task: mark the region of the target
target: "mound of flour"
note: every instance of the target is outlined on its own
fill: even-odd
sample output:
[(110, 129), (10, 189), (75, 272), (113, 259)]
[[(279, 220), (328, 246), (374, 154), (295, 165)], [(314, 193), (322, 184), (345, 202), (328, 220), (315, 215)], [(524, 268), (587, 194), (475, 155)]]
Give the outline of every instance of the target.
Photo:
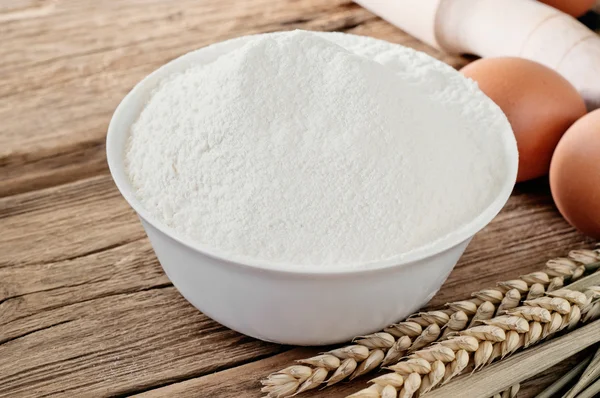
[(208, 64), (197, 64), (160, 82), (131, 130), (126, 156), (127, 171), (139, 201), (155, 218), (206, 247), (235, 256), (295, 268), (318, 266), (331, 269), (363, 267), (378, 260), (400, 257), (440, 239), (476, 218), (497, 195), (508, 168), (502, 154), (502, 130), (509, 128), (505, 118), (474, 85), (447, 66), (423, 54), (377, 40), (342, 34), (319, 34), (299, 31), (252, 36)]

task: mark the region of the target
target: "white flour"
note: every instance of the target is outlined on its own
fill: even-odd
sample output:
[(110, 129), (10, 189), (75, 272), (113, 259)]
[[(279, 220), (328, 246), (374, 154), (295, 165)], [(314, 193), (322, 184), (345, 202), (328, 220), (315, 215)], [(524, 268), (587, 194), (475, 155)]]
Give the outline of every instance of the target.
[(485, 209), (497, 195), (506, 172), (506, 160), (502, 155), (502, 135), (509, 126), (500, 113), (489, 110), (495, 106), (474, 85), (449, 67), (421, 53), (373, 39), (341, 34), (320, 34), (298, 31), (243, 38), (231, 51), (208, 64), (198, 65), (164, 80), (154, 92), (132, 129), (126, 157), (127, 169), (138, 199), (155, 218), (203, 245), (225, 253), (291, 268), (318, 266), (329, 269), (368, 267), (368, 263), (403, 255), (436, 241), (471, 221)]

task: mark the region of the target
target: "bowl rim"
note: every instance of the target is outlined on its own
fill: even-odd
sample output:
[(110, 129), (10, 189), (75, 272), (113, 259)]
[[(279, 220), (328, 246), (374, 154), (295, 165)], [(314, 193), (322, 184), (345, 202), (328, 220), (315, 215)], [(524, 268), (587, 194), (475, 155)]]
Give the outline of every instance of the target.
[[(515, 139), (508, 121), (498, 106), (484, 94), (485, 98), (492, 103), (497, 112), (501, 113), (507, 126), (503, 135), (503, 154), (507, 161), (507, 169), (503, 183), (496, 198), (479, 214), (469, 222), (442, 238), (407, 253), (382, 260), (361, 263), (351, 267), (322, 268), (318, 266), (286, 267), (287, 263), (261, 260), (246, 256), (234, 254), (203, 244), (185, 236), (151, 215), (137, 199), (125, 170), (125, 148), (130, 129), (137, 119), (150, 94), (162, 78), (174, 72), (181, 71), (194, 64), (198, 58), (216, 57), (241, 45), (255, 35), (248, 35), (217, 43), (191, 51), (164, 64), (137, 83), (118, 105), (109, 123), (106, 141), (106, 154), (110, 173), (118, 189), (127, 202), (141, 218), (163, 234), (194, 251), (226, 263), (241, 267), (281, 273), (314, 276), (349, 274), (353, 275), (381, 271), (389, 268), (402, 267), (421, 260), (438, 255), (470, 239), (496, 216), (508, 201), (517, 178), (518, 153)], [(394, 46), (400, 45), (368, 37), (368, 39)], [(436, 62), (443, 63), (435, 58), (429, 57)]]

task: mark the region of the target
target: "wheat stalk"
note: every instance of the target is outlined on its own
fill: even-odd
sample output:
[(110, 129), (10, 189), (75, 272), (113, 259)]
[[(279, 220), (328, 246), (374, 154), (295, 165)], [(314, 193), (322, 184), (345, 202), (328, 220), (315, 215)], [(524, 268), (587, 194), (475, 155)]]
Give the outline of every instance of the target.
[[(508, 310), (507, 314), (498, 316), (484, 322), (484, 325), (474, 326), (424, 349), (417, 351), (396, 364), (389, 367), (394, 373), (404, 378), (404, 384), (396, 382), (393, 386), (397, 393), (396, 397), (388, 392), (388, 397), (410, 398), (416, 393), (422, 396), (437, 386), (444, 384), (471, 366), (474, 372), (497, 359), (503, 358), (528, 345), (534, 344), (563, 330), (573, 327), (585, 319), (594, 319), (588, 316), (594, 305), (600, 302), (598, 295), (599, 285), (588, 288), (584, 293), (565, 288), (554, 291), (552, 295), (525, 301), (521, 306)], [(395, 376), (385, 374), (369, 381), (379, 387), (362, 390), (349, 396), (353, 398), (360, 397), (368, 390), (371, 397), (378, 398), (382, 397), (372, 392), (388, 389), (388, 380)], [(411, 375), (411, 385), (405, 385)], [(511, 391), (502, 393), (512, 396)], [(414, 390), (415, 385), (419, 385), (418, 389)]]
[[(600, 248), (595, 250), (575, 250), (570, 252), (566, 258), (556, 258), (548, 261), (544, 270), (522, 276), (518, 279), (498, 283), (496, 287), (481, 290), (472, 294), (472, 299), (447, 304), (447, 309), (417, 313), (409, 317), (406, 321), (391, 325), (380, 332), (356, 338), (351, 345), (330, 351), (319, 356), (298, 361), (302, 365), (296, 365), (273, 373), (261, 382), (268, 398), (283, 398), (316, 388), (323, 382), (328, 387), (346, 379), (353, 379), (380, 367), (394, 364), (402, 358), (465, 329), (489, 320), (519, 306), (523, 299), (534, 300), (551, 291), (556, 290), (563, 286), (565, 280), (575, 280), (580, 278), (587, 272), (600, 268)], [(534, 325), (532, 335), (527, 338), (526, 345), (532, 344), (539, 327)], [(591, 315), (600, 312), (600, 305), (594, 308), (589, 308), (586, 313)], [(300, 373), (299, 377), (290, 374), (290, 368)], [(545, 330), (539, 330), (540, 337)], [(545, 332), (550, 332), (549, 326)]]

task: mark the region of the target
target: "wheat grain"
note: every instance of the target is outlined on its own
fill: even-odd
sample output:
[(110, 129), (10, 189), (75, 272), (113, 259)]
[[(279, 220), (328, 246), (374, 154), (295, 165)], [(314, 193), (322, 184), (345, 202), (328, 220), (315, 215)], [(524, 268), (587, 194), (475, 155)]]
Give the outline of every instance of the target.
[(530, 322), (529, 325), (529, 330), (524, 336), (524, 345), (525, 349), (531, 345), (535, 344), (541, 340), (543, 331), (543, 327), (541, 323), (537, 322)]
[(497, 304), (501, 302), (504, 297), (503, 291), (493, 288), (491, 289), (484, 289), (480, 291), (473, 293), (472, 296), (478, 298), (483, 301), (487, 301), (493, 304)]
[(278, 374), (274, 375), (270, 378), (266, 380), (262, 380), (261, 383), (264, 386), (273, 386), (286, 384), (292, 382), (296, 382), (297, 380), (295, 377), (288, 374)]
[(405, 336), (413, 338), (419, 336), (422, 332), (422, 326), (415, 322), (406, 321), (395, 324), (391, 325), (385, 328), (384, 331), (393, 335), (398, 338)]
[(521, 385), (517, 384), (512, 386), (508, 389), (500, 393), (495, 394), (492, 398), (515, 398), (517, 395)]
[(568, 289), (559, 289), (547, 293), (548, 296), (553, 297), (558, 297), (563, 298), (577, 305), (582, 307), (586, 305), (588, 301), (587, 296), (583, 293), (577, 291), (573, 291)]
[(431, 369), (430, 362), (422, 358), (411, 358), (405, 361), (401, 362), (387, 368), (397, 373), (404, 376), (414, 373), (423, 374), (427, 374)]
[[(443, 379), (445, 372), (445, 363), (439, 360), (437, 360), (432, 363), (430, 372), (427, 376), (422, 379), (421, 385), (419, 389), (419, 394), (421, 395), (425, 394), (438, 385)], [(452, 356), (454, 359), (454, 354)]]
[(515, 308), (508, 311), (508, 314), (520, 317), (528, 321), (536, 321), (544, 323), (550, 322), (551, 318), (551, 313), (547, 309), (539, 307), (520, 306), (520, 307)]
[(448, 334), (465, 329), (469, 323), (469, 317), (465, 312), (461, 311), (457, 311), (452, 314), (447, 324), (443, 328), (442, 338), (446, 337)]
[(442, 385), (451, 380), (454, 377), (462, 372), (467, 366), (469, 362), (469, 355), (466, 350), (462, 349), (457, 351), (455, 360), (450, 363), (446, 365), (445, 372)]
[(275, 398), (286, 397), (291, 395), (297, 391), (299, 386), (300, 386), (300, 382), (296, 381), (292, 381), (284, 384), (278, 385), (266, 386), (261, 389), (261, 392), (266, 392), (268, 398)]
[(520, 384), (515, 384), (508, 389), (502, 392), (500, 395), (501, 398), (515, 398), (517, 395), (520, 389)]
[[(491, 319), (494, 315), (496, 311), (496, 307), (489, 301), (485, 301), (480, 304), (470, 323), (468, 327), (474, 326), (483, 321)], [(463, 330), (463, 328), (457, 330)]]
[(583, 276), (586, 271), (586, 267), (582, 265), (583, 266), (578, 266), (573, 273), (572, 276), (573, 279), (578, 279)]
[(434, 323), (441, 327), (447, 324), (450, 318), (448, 314), (442, 311), (431, 311), (429, 312), (423, 312), (418, 314), (418, 317), (426, 322), (426, 326)]
[(348, 398), (381, 398), (381, 393), (385, 387), (386, 386), (382, 386), (375, 384), (374, 385), (367, 388), (359, 391), (347, 397)]
[(455, 336), (446, 340), (440, 341), (439, 344), (450, 348), (455, 351), (457, 350), (476, 351), (478, 343), (477, 339), (471, 336)]
[(575, 261), (580, 263), (586, 265), (592, 264), (598, 262), (599, 258), (598, 257), (598, 250), (587, 250), (583, 249), (581, 250), (573, 250), (569, 252), (569, 257)]
[(381, 398), (397, 398), (397, 389), (390, 385), (386, 385), (388, 386), (385, 386), (380, 395), (381, 395)]
[(313, 357), (296, 361), (302, 364), (315, 366), (316, 367), (320, 367), (324, 368), (328, 370), (332, 370), (337, 369), (340, 365), (340, 359), (333, 355), (327, 354), (324, 354)]
[(509, 310), (517, 307), (520, 303), (522, 298), (521, 293), (518, 289), (514, 288), (507, 291), (504, 298), (498, 307), (497, 314), (500, 315), (505, 313)]
[(579, 306), (575, 305), (574, 304), (571, 308), (571, 312), (566, 316), (563, 317), (563, 325), (561, 325), (561, 329), (565, 328), (565, 327), (569, 330), (571, 330), (576, 327), (577, 323), (581, 320), (581, 310)]
[(493, 350), (493, 346), (492, 342), (488, 341), (482, 341), (479, 346), (475, 352), (474, 357), (474, 367), (473, 372), (484, 366), (488, 363), (492, 354)]
[(388, 373), (370, 380), (369, 382), (372, 383), (384, 386), (387, 385), (391, 385), (395, 387), (395, 388), (399, 388), (403, 386), (404, 380), (403, 376), (397, 373)]
[(523, 303), (526, 305), (544, 308), (548, 310), (557, 312), (564, 315), (569, 313), (571, 309), (571, 306), (567, 300), (563, 298), (557, 297), (542, 297), (531, 300), (527, 300)]
[(329, 379), (324, 382), (328, 383), (325, 385), (328, 387), (339, 382), (343, 380), (354, 372), (358, 365), (356, 360), (352, 358), (347, 358), (342, 361), (340, 365)]
[(506, 337), (505, 331), (500, 327), (488, 325), (478, 326), (470, 328), (464, 331), (460, 332), (460, 336), (461, 335), (471, 336), (478, 340), (485, 340), (493, 342), (497, 342), (504, 341)]
[[(573, 313), (573, 308), (581, 308), (576, 304), (581, 302), (581, 296), (561, 292), (562, 297), (570, 297), (573, 301), (560, 297), (546, 297), (542, 299), (535, 299), (513, 310), (513, 315), (502, 315), (486, 322), (493, 325), (483, 326), (477, 326), (460, 332), (461, 336), (453, 336), (437, 344), (455, 350), (455, 358), (444, 366), (443, 376), (440, 370), (444, 363), (439, 356), (435, 357), (430, 354), (432, 347), (415, 352), (412, 357), (397, 364), (388, 368), (402, 375), (418, 375), (421, 379), (420, 395), (424, 395), (442, 381), (446, 383), (465, 370), (470, 360), (470, 352), (474, 352), (472, 360), (474, 365), (474, 371), (483, 367), (498, 357), (503, 358), (511, 354), (517, 350), (535, 343), (560, 331), (564, 326), (569, 324), (570, 320), (565, 323), (565, 318), (577, 313), (577, 309)], [(501, 396), (506, 397), (514, 396), (518, 391), (518, 386), (514, 386), (509, 390), (503, 392)], [(600, 300), (587, 305), (582, 312), (587, 315)], [(595, 285), (586, 291), (586, 298), (594, 295), (597, 290)], [(404, 397), (412, 397), (415, 392), (405, 387), (401, 390), (405, 392)], [(464, 348), (464, 338), (472, 339), (468, 350)], [(445, 352), (444, 359), (450, 359), (451, 355)], [(524, 323), (516, 322), (514, 318), (520, 318)], [(385, 380), (381, 376), (378, 380)]]
[(520, 276), (520, 279), (524, 281), (529, 285), (538, 284), (544, 285), (548, 285), (550, 282), (550, 278), (548, 274), (542, 271), (537, 271), (539, 272), (534, 272), (526, 275)]
[(558, 312), (553, 312), (551, 315), (551, 321), (543, 325), (542, 335), (542, 339), (544, 339), (560, 330), (563, 323), (563, 318)]
[(291, 375), (295, 377), (302, 382), (309, 378), (312, 373), (312, 369), (306, 366), (298, 365), (294, 365), (289, 367), (282, 370), (281, 372), (287, 374)]
[(493, 344), (492, 354), (491, 354), (489, 359), (488, 360), (488, 364), (492, 363), (495, 360), (501, 357), (502, 353), (502, 343), (500, 342)]
[[(587, 305), (584, 315), (571, 307), (571, 312), (563, 315), (560, 329), (574, 327), (580, 319), (587, 321), (600, 314), (600, 304), (578, 292), (562, 289), (565, 279), (575, 280), (586, 271), (592, 271), (600, 267), (600, 249), (569, 252), (569, 258), (558, 258), (547, 261), (545, 270), (524, 275), (517, 279), (499, 283), (497, 287), (480, 290), (472, 294), (473, 299), (449, 303), (446, 310), (423, 312), (413, 315), (406, 321), (391, 325), (380, 332), (356, 338), (352, 345), (332, 350), (321, 355), (330, 355), (324, 358), (315, 357), (299, 361), (309, 366), (302, 366), (296, 375), (289, 373), (298, 383), (297, 391), (317, 370), (323, 374), (323, 369), (332, 373), (328, 380), (322, 379), (329, 386), (358, 374), (360, 365), (369, 358), (369, 366), (360, 367), (360, 374), (364, 374), (378, 366), (389, 366), (399, 361), (404, 355), (411, 355), (441, 339), (452, 339), (460, 331), (483, 324), (497, 326), (506, 331), (513, 330), (521, 334), (529, 333), (521, 338), (520, 345), (525, 347), (541, 339), (541, 325), (531, 321), (531, 333), (529, 323), (525, 319), (515, 316), (497, 317), (490, 319), (498, 310), (497, 306), (505, 301), (509, 308), (515, 305), (516, 293), (510, 292), (508, 300), (504, 299), (513, 288), (517, 290), (522, 299), (533, 300), (545, 296), (563, 298), (583, 309)], [(271, 397), (283, 397), (291, 395), (287, 390), (292, 387), (293, 381), (276, 386), (286, 385), (286, 393), (273, 393)], [(494, 343), (491, 361), (501, 355), (500, 347)], [(267, 376), (266, 381), (276, 379), (278, 374), (283, 374), (285, 369)], [(320, 378), (312, 378), (311, 385)], [(508, 310), (518, 308), (521, 302)], [(378, 361), (382, 351), (384, 355), (383, 359)], [(575, 296), (563, 297), (565, 293)], [(346, 359), (353, 359), (356, 363), (355, 368), (353, 362)], [(469, 349), (474, 347), (465, 345)], [(336, 357), (338, 361), (329, 357)], [(374, 349), (379, 351), (373, 354)], [(377, 366), (372, 365), (379, 362)]]
[(518, 316), (502, 315), (489, 320), (484, 322), (484, 324), (499, 327), (506, 331), (510, 331), (513, 330), (519, 333), (526, 333), (529, 329), (529, 324), (526, 319)]
[(560, 276), (557, 276), (553, 278), (547, 288), (547, 291), (551, 292), (552, 291), (559, 289), (564, 286), (564, 277)]
[(593, 319), (600, 317), (600, 301), (598, 301), (587, 307), (585, 308), (587, 309), (586, 314), (583, 319), (584, 322), (587, 322)]
[(587, 291), (591, 296), (593, 299), (600, 298), (600, 287), (591, 286)]
[(413, 352), (437, 340), (441, 332), (440, 327), (436, 323), (432, 323), (417, 337), (409, 348), (407, 352)]
[(344, 359), (351, 358), (357, 361), (362, 361), (366, 359), (369, 355), (369, 350), (367, 347), (360, 345), (351, 345), (347, 346), (330, 351), (329, 350), (329, 354), (336, 356), (340, 359)]
[(443, 345), (435, 345), (423, 349), (411, 355), (409, 358), (422, 358), (430, 362), (434, 361), (439, 360), (443, 362), (449, 362), (454, 360), (455, 356), (454, 351), (450, 348)]
[(398, 338), (394, 344), (387, 352), (382, 363), (382, 366), (397, 362), (404, 356), (408, 349), (412, 344), (412, 342), (409, 336), (403, 336)]
[(384, 358), (385, 354), (382, 349), (376, 349), (372, 350), (368, 357), (362, 362), (358, 366), (354, 372), (350, 377), (350, 381), (351, 380), (362, 375), (367, 373), (372, 370), (378, 367), (382, 362)]
[(470, 316), (475, 314), (477, 310), (478, 305), (473, 301), (469, 301), (460, 301), (446, 304), (447, 307), (456, 312), (461, 311), (465, 313)]
[(393, 335), (385, 332), (379, 332), (368, 335), (359, 337), (353, 340), (355, 344), (364, 346), (370, 349), (375, 349), (388, 348), (392, 347), (396, 340)]
[(270, 375), (268, 379), (262, 381), (263, 387), (260, 391), (268, 393), (267, 398), (277, 398), (289, 396), (297, 390), (303, 382), (313, 375), (313, 369), (306, 366), (296, 365), (284, 369), (277, 373)]
[(399, 398), (411, 398), (416, 391), (420, 388), (421, 382), (422, 380), (419, 374), (415, 373), (411, 373), (406, 379), (402, 389), (399, 395)]
[(573, 274), (578, 265), (575, 261), (567, 258), (558, 258), (550, 260), (545, 264), (547, 268), (545, 272), (549, 274), (549, 276), (555, 277), (559, 277), (567, 275), (570, 276)]
[(526, 281), (519, 279), (515, 279), (517, 280), (512, 280), (501, 282), (498, 283), (498, 286), (505, 289), (507, 291), (514, 289), (518, 290), (520, 294), (521, 293), (527, 293), (528, 289), (528, 285)]
[(506, 333), (506, 339), (500, 343), (501, 351), (501, 359), (512, 353), (518, 349), (520, 344), (520, 336), (523, 334), (520, 334), (515, 331), (510, 331)]
[(326, 368), (317, 367), (313, 372), (311, 376), (298, 387), (296, 394), (299, 394), (306, 391), (316, 388), (320, 386), (320, 384), (324, 382), (327, 376), (328, 372)]
[(589, 308), (591, 306), (597, 301), (597, 298), (595, 292), (591, 290), (589, 290), (585, 292), (586, 298), (586, 302), (584, 306), (583, 305), (583, 309)]
[(534, 299), (543, 296), (545, 292), (545, 286), (539, 283), (535, 283), (530, 286), (530, 288), (526, 298), (528, 300)]
[(431, 324), (428, 321), (421, 317), (417, 314), (413, 314), (406, 320), (412, 322), (419, 324), (422, 328), (425, 328)]

